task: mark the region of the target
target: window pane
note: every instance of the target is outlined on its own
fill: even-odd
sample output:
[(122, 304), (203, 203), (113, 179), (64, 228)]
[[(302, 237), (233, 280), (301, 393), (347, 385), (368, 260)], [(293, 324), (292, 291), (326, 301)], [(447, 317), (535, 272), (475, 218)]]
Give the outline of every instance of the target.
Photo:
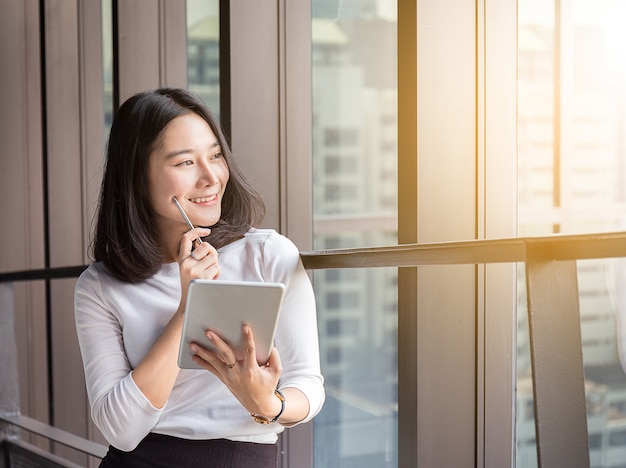
[(220, 116), (219, 80), (220, 78), (219, 67), (219, 0), (187, 0), (187, 61), (188, 83), (189, 89), (200, 96), (213, 112), (218, 120)]
[(623, 465), (626, 461), (626, 348), (626, 332), (624, 326), (626, 322), (626, 295), (623, 290), (626, 279), (626, 259), (610, 259), (608, 260), (590, 260), (578, 261), (578, 280), (585, 381), (588, 431), (591, 467), (613, 467)]
[(315, 271), (313, 277), (318, 305), (321, 358), (327, 398), (321, 413), (314, 420), (314, 465), (319, 468), (334, 467), (376, 468), (397, 466), (397, 309), (396, 268), (374, 268), (370, 269)]
[(113, 38), (112, 15), (112, 0), (104, 0), (101, 5), (102, 11), (103, 66), (104, 102), (104, 110), (105, 114), (104, 123), (105, 124), (104, 133), (105, 138), (107, 140), (112, 120), (114, 110), (113, 95), (113, 76), (114, 72), (113, 65)]
[(313, 110), (314, 229), (318, 248), (325, 243), (324, 235), (341, 236), (345, 247), (372, 246), (383, 236), (397, 244), (397, 37), (396, 2), (389, 0), (382, 1), (346, 0), (312, 0), (312, 36)]
[[(326, 249), (397, 244), (397, 31), (396, 2), (389, 0), (312, 0), (313, 157), (314, 249)], [(397, 465), (397, 269), (319, 271), (314, 274), (318, 308), (322, 369), (326, 380), (327, 400), (325, 407), (315, 420), (314, 451), (315, 467), (384, 467)]]
[[(518, 5), (519, 78), (518, 82), (519, 140), (519, 210), (518, 231), (520, 236), (541, 235), (555, 232), (574, 233), (624, 230), (626, 226), (626, 144), (626, 54), (622, 45), (626, 38), (622, 22), (626, 14), (626, 3), (622, 0), (581, 0), (559, 1), (519, 0)], [(578, 269), (591, 467), (617, 467), (626, 460), (626, 448), (622, 435), (626, 428), (626, 377), (620, 362), (621, 314), (619, 295), (625, 284), (616, 281), (613, 261), (578, 261)], [(537, 465), (532, 408), (532, 395), (525, 300), (520, 292), (518, 312), (518, 375), (517, 456), (518, 466), (531, 467)], [(518, 283), (523, 290), (523, 271)]]

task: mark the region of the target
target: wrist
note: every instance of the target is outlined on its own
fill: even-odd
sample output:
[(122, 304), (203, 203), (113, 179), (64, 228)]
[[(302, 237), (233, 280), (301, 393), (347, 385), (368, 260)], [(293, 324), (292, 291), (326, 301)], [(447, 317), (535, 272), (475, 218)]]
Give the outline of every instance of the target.
[(283, 413), (285, 409), (285, 398), (283, 394), (279, 389), (274, 389), (274, 395), (280, 404), (280, 408), (277, 412), (273, 413), (274, 416), (267, 417), (261, 414), (251, 413), (253, 420), (258, 423), (264, 425), (271, 424), (277, 422)]

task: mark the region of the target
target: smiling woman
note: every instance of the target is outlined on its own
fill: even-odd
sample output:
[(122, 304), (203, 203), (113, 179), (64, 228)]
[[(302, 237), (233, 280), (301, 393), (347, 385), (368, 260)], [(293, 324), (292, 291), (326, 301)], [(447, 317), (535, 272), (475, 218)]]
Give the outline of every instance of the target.
[[(258, 225), (264, 214), (264, 206), (257, 192), (248, 182), (232, 155), (219, 125), (210, 111), (194, 94), (178, 89), (162, 89), (135, 95), (120, 107), (111, 129), (107, 153), (107, 169), (103, 181), (94, 247), (94, 258), (102, 262), (117, 278), (134, 283), (148, 278), (160, 268), (162, 261), (161, 245), (168, 242), (169, 232), (161, 232), (159, 224), (164, 219), (171, 218), (180, 236), (184, 229), (181, 218), (171, 200), (174, 194), (190, 212), (194, 224), (211, 228), (210, 244), (218, 248), (242, 237), (250, 227)], [(211, 168), (224, 167), (225, 173), (220, 184), (221, 197), (218, 215), (211, 220), (184, 193), (194, 197), (205, 196), (211, 189), (197, 187), (207, 175), (196, 172), (200, 169), (206, 171), (209, 159)], [(204, 146), (192, 140), (204, 134)], [(136, 132), (129, 132), (128, 128), (137, 128)], [(216, 142), (220, 147), (212, 147)]]
[(193, 112), (179, 116), (171, 121), (165, 128), (159, 142), (149, 158), (149, 177), (150, 193), (167, 258), (172, 261), (177, 258), (181, 236), (189, 227), (181, 216), (172, 200), (173, 195), (180, 201), (183, 212), (187, 213), (193, 225), (208, 227), (218, 223), (221, 215), (221, 201), (229, 179), (229, 170), (221, 150), (221, 146), (207, 122)]
[[(220, 128), (208, 108), (193, 94), (183, 89), (160, 89), (136, 94), (120, 107), (111, 129), (97, 221), (93, 263), (78, 279), (75, 296), (76, 325), (93, 421), (111, 445), (101, 466), (206, 466), (206, 459), (215, 467), (227, 459), (230, 466), (275, 467), (278, 455), (277, 435), (290, 426), (311, 420), (320, 410), (324, 400), (323, 379), (320, 372), (315, 303), (312, 287), (295, 244), (274, 230), (257, 228), (265, 207), (237, 165)], [(202, 330), (214, 345), (213, 352), (193, 343), (194, 362), (207, 371), (181, 370), (177, 364), (187, 292), (191, 279), (284, 283), (286, 290), (269, 362), (260, 366), (256, 361), (254, 329), (244, 324), (240, 331), (247, 354), (240, 360), (228, 343), (215, 333)]]

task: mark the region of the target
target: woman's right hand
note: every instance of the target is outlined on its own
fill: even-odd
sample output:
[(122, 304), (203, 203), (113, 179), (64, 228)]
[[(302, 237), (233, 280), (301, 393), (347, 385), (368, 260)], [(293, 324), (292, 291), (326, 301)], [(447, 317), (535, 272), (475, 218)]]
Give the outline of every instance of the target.
[(199, 238), (210, 234), (210, 229), (200, 228), (195, 228), (184, 234), (181, 240), (178, 260), (180, 272), (181, 284), (181, 305), (186, 299), (188, 286), (190, 281), (197, 278), (210, 279), (218, 279), (220, 272), (217, 250), (207, 242), (200, 243), (196, 242)]

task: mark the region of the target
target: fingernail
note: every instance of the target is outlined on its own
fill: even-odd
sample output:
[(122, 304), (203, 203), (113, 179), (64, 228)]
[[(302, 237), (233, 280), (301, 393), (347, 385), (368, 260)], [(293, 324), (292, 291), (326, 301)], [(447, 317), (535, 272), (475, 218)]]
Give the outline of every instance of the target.
[(198, 350), (197, 346), (194, 344), (190, 344), (190, 346), (189, 347), (192, 352), (196, 353)]

